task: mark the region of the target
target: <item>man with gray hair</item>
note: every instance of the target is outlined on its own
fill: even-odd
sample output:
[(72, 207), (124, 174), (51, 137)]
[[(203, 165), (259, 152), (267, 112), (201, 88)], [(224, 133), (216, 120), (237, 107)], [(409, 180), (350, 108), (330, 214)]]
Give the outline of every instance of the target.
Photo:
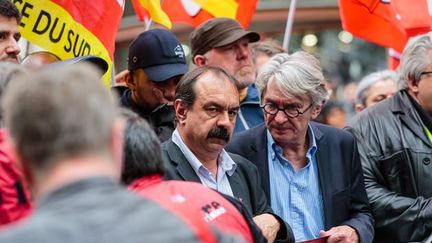
[(356, 137), (362, 162), (366, 188), (376, 222), (376, 242), (402, 242), (421, 241), (432, 233), (432, 172), (431, 168), (432, 152), (432, 46), (432, 32), (415, 37), (410, 40), (402, 53), (399, 71), (398, 90), (394, 96), (356, 115), (348, 128)]
[(384, 70), (371, 73), (363, 78), (359, 83), (357, 88), (355, 102), (355, 109), (357, 113), (367, 108), (372, 106), (381, 101), (391, 97), (396, 91), (396, 83), (397, 77), (396, 72), (389, 70)]
[(251, 44), (251, 48), (253, 56), (254, 63), (256, 71), (257, 74), (258, 72), (262, 66), (264, 64), (272, 57), (277, 54), (285, 52), (283, 48), (280, 43), (279, 43), (275, 40), (271, 39), (267, 39), (267, 40), (256, 42)]
[(324, 79), (318, 60), (307, 52), (297, 52), (291, 55), (284, 53), (276, 55), (263, 66), (258, 76), (256, 84), (261, 93), (261, 104), (265, 114), (265, 124), (236, 135), (227, 147), (228, 151), (242, 155), (254, 163), (260, 172), (261, 184), (274, 211), (291, 225), (297, 241), (313, 239), (319, 237), (328, 237), (327, 242), (371, 242), (373, 237), (373, 220), (368, 205), (357, 147), (353, 136), (347, 132), (310, 121), (318, 116), (323, 105), (328, 98), (328, 93), (324, 86)]
[[(0, 232), (0, 242), (22, 243), (26, 242), (43, 243), (57, 242), (70, 243), (74, 242), (111, 243), (126, 242), (130, 243), (147, 242), (202, 242), (200, 237), (205, 236), (208, 242), (215, 242), (214, 236), (208, 227), (203, 226), (202, 232), (191, 229), (181, 220), (153, 202), (131, 194), (117, 184), (119, 178), (122, 158), (123, 121), (116, 118), (116, 104), (108, 91), (103, 86), (96, 71), (87, 66), (74, 65), (67, 67), (60, 67), (27, 77), (14, 79), (7, 91), (2, 104), (6, 126), (11, 136), (11, 143), (18, 160), (21, 162), (26, 179), (33, 190), (38, 207), (26, 221)], [(164, 220), (155, 221), (156, 217)]]

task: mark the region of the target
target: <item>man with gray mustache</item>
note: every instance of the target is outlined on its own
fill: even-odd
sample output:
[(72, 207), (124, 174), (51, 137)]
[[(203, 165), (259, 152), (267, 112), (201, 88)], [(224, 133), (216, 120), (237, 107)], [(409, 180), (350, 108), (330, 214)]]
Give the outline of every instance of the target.
[(254, 216), (254, 220), (268, 241), (272, 242), (276, 239), (283, 239), (289, 242), (294, 241), (291, 229), (281, 218), (275, 215), (269, 206), (264, 192), (261, 187), (258, 170), (250, 161), (238, 155), (229, 153), (224, 150), (225, 145), (229, 142), (234, 126), (239, 108), (239, 94), (235, 84), (235, 78), (219, 67), (201, 66), (185, 74), (176, 87), (174, 106), (177, 122), (177, 127), (173, 134), (171, 139), (164, 143), (162, 147), (166, 167), (165, 180), (176, 180), (195, 181), (220, 192), (236, 198), (242, 202), (247, 210)]

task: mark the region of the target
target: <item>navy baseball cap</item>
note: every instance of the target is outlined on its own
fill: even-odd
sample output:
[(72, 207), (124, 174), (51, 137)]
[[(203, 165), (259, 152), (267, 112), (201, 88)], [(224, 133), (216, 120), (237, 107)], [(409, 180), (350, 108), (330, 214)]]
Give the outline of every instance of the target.
[(172, 32), (164, 29), (153, 29), (141, 33), (131, 44), (129, 48), (128, 61), (128, 70), (131, 71), (141, 68), (144, 70), (149, 79), (155, 82), (161, 82), (176, 76), (185, 74), (188, 70), (184, 51), (179, 41)]

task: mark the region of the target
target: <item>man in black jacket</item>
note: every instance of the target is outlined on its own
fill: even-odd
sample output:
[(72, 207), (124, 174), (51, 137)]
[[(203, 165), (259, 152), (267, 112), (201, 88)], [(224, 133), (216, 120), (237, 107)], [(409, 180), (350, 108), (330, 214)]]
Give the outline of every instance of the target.
[(254, 163), (260, 172), (261, 183), (275, 213), (281, 217), (292, 226), (295, 238), (299, 241), (314, 239), (318, 237), (328, 237), (327, 242), (331, 243), (338, 242), (350, 243), (357, 242), (367, 243), (373, 240), (373, 219), (368, 205), (357, 148), (354, 137), (347, 132), (310, 121), (317, 117), (323, 104), (329, 95), (324, 87), (324, 79), (318, 60), (307, 52), (297, 52), (290, 55), (285, 53), (274, 55), (261, 69), (256, 83), (261, 95), (261, 102), (265, 115), (265, 123), (235, 136), (227, 147), (228, 151), (242, 155)]
[(220, 192), (235, 197), (242, 202), (250, 213), (254, 216), (254, 220), (270, 243), (276, 239), (287, 238), (288, 242), (293, 241), (291, 229), (278, 216), (274, 215), (272, 210), (267, 203), (266, 197), (261, 187), (257, 168), (248, 160), (238, 155), (227, 153), (223, 148), (228, 142), (233, 131), (239, 105), (239, 94), (235, 85), (234, 78), (224, 70), (217, 67), (203, 66), (195, 69), (186, 74), (177, 86), (174, 105), (178, 124), (171, 138), (162, 145), (166, 168), (165, 179), (195, 181)]
[(399, 84), (399, 91), (392, 97), (358, 114), (348, 128), (354, 134), (357, 139), (363, 167), (366, 189), (376, 221), (376, 242), (397, 242), (420, 241), (432, 233), (432, 170), (431, 166), (432, 152), (432, 117), (432, 32), (412, 39), (407, 45), (401, 57)]
[(164, 141), (170, 138), (175, 126), (175, 115), (172, 105), (176, 85), (179, 81), (182, 75), (187, 72), (188, 68), (186, 64), (185, 54), (179, 41), (170, 31), (162, 29), (153, 29), (142, 33), (133, 41), (129, 48), (128, 63), (128, 71), (125, 76), (125, 80), (127, 87), (122, 92), (120, 101), (123, 106), (129, 108), (137, 113), (151, 124), (160, 140)]

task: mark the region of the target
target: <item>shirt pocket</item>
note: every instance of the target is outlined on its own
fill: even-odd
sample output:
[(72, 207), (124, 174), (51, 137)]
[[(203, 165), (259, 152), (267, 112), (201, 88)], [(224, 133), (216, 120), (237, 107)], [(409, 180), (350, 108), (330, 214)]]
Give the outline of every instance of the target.
[(411, 170), (404, 150), (400, 150), (388, 156), (384, 157), (379, 160), (380, 169), (386, 183), (386, 187), (391, 191), (397, 192), (403, 195), (408, 196), (413, 196), (414, 191), (412, 186)]

